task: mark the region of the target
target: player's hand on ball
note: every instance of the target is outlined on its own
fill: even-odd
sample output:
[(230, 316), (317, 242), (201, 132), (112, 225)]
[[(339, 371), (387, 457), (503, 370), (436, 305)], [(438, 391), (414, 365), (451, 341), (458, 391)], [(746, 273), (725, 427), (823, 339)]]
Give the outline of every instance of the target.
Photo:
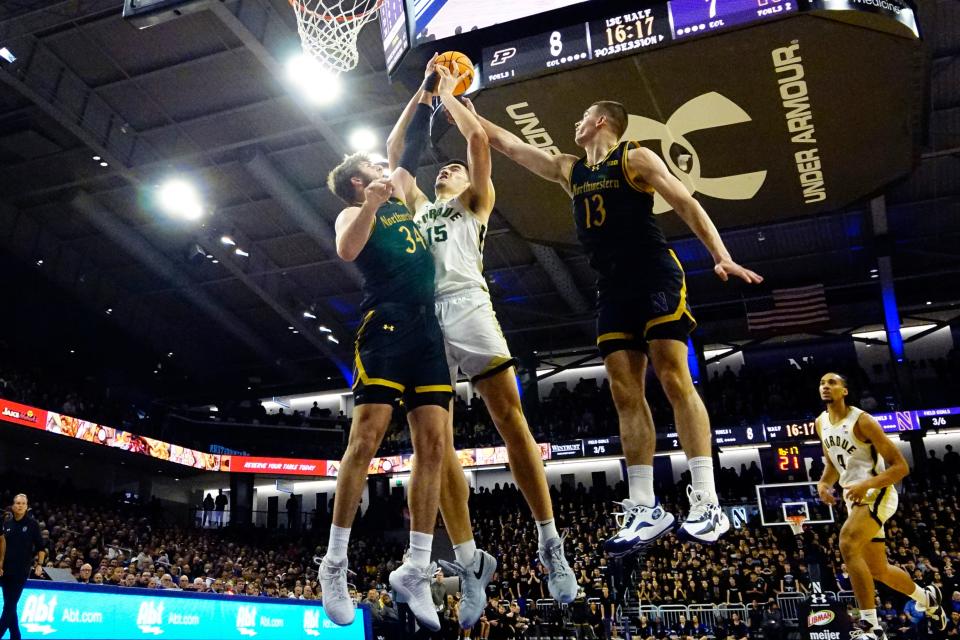
[(848, 488), (846, 491), (846, 497), (854, 504), (860, 504), (864, 499), (870, 489), (864, 481)]
[(438, 57), (438, 53), (434, 53), (427, 63), (425, 69), (424, 77), (428, 78), (436, 72), (436, 61)]
[(438, 92), (442, 95), (453, 95), (454, 90), (460, 82), (460, 75), (455, 75), (445, 66), (441, 65), (436, 67), (437, 72), (440, 74), (440, 79), (438, 87)]
[(836, 499), (832, 487), (818, 483), (817, 488), (820, 500), (826, 504), (831, 505), (831, 506), (836, 504)]
[(378, 207), (387, 201), (393, 194), (394, 189), (392, 184), (389, 179), (383, 178), (371, 181), (365, 189), (366, 200), (374, 204)]
[(758, 284), (763, 281), (763, 277), (751, 270), (745, 268), (730, 259), (725, 259), (715, 264), (714, 271), (721, 280), (725, 282), (732, 276), (740, 278), (749, 284)]

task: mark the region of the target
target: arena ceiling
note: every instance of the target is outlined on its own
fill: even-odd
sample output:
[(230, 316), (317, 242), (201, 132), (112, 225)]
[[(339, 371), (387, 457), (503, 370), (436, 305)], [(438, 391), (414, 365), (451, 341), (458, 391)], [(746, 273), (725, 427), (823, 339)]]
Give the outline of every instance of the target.
[[(4, 280), (4, 299), (15, 300), (26, 316), (53, 282), (65, 325), (83, 313), (133, 337), (154, 360), (174, 353), (161, 376), (181, 391), (214, 387), (310, 388), (343, 386), (340, 373), (351, 361), (351, 335), (358, 315), (359, 287), (356, 273), (338, 260), (332, 249), (332, 225), (340, 206), (324, 187), (326, 173), (348, 149), (347, 134), (356, 125), (372, 126), (383, 140), (409, 96), (400, 83), (387, 84), (377, 28), (369, 27), (361, 35), (359, 68), (346, 76), (343, 98), (322, 108), (308, 105), (286, 80), (283, 61), (299, 48), (294, 19), (286, 0), (230, 0), (142, 31), (121, 19), (122, 0), (5, 0), (0, 6), (0, 43), (21, 60), (13, 65), (0, 62), (0, 251), (19, 266), (17, 281)], [(833, 329), (844, 330), (882, 322), (878, 280), (870, 277), (878, 256), (870, 200), (840, 211), (723, 233), (733, 257), (767, 277), (762, 289), (718, 281), (707, 252), (689, 235), (671, 239), (688, 272), (688, 284), (705, 344), (749, 340), (744, 310), (773, 289), (819, 283), (826, 285)], [(960, 57), (960, 4), (952, 0), (920, 0), (919, 21), (930, 60), (928, 137), (915, 172), (882, 194), (893, 241), (893, 262), (901, 315), (914, 318), (934, 311), (942, 321), (960, 312)], [(517, 353), (574, 351), (592, 344), (592, 272), (579, 252), (531, 244), (515, 232), (502, 215), (493, 216), (484, 259), (497, 311), (512, 347)], [(150, 194), (171, 174), (187, 175), (199, 186), (210, 213), (200, 225), (174, 221), (159, 213)], [(21, 323), (24, 344), (57, 352), (70, 346), (51, 342), (48, 324)], [(239, 256), (219, 239), (227, 234), (250, 256)], [(423, 167), (421, 176), (432, 176), (434, 165)]]

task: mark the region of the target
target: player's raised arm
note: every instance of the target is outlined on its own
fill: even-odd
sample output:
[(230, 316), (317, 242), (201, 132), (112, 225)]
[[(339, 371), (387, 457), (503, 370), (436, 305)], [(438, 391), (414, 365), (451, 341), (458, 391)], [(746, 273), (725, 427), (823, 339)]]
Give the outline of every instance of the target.
[(854, 427), (854, 435), (863, 442), (872, 444), (887, 466), (884, 471), (848, 488), (845, 495), (856, 504), (862, 501), (869, 489), (877, 489), (897, 484), (909, 474), (909, 467), (905, 459), (897, 447), (886, 435), (874, 417), (864, 412), (859, 417)]
[(432, 108), (431, 102), (435, 85), (438, 79), (435, 70), (436, 53), (426, 65), (424, 82), (420, 89), (412, 96), (388, 137), (387, 142), (387, 156), (391, 179), (413, 212), (422, 204), (428, 200), (416, 183), (416, 174), (422, 152), (425, 146)]
[(441, 75), (438, 90), (441, 101), (457, 127), (467, 142), (470, 185), (472, 211), (485, 220), (493, 209), (495, 194), (491, 176), (492, 168), (489, 139), (477, 116), (466, 107), (454, 96), (453, 91), (460, 81), (461, 77), (453, 75), (445, 66), (439, 66), (436, 71)]
[(517, 136), (477, 114), (476, 110), (469, 99), (465, 99), (464, 103), (477, 117), (488, 137), (491, 146), (514, 161), (540, 177), (559, 184), (570, 194), (569, 176), (572, 168), (577, 158), (571, 154), (552, 155), (543, 150), (523, 141)]
[(709, 216), (697, 200), (693, 198), (680, 181), (671, 174), (661, 159), (651, 151), (642, 147), (629, 150), (628, 161), (631, 171), (656, 190), (703, 243), (711, 254), (715, 263), (714, 272), (725, 282), (731, 276), (738, 277), (748, 283), (755, 284), (763, 281), (762, 276), (741, 266), (733, 261), (716, 228)]
[(392, 196), (394, 188), (390, 180), (382, 178), (370, 182), (364, 190), (365, 199), (362, 205), (345, 208), (338, 216), (335, 224), (337, 253), (340, 258), (351, 263), (360, 254), (369, 239), (375, 220), (375, 215), (378, 208)]

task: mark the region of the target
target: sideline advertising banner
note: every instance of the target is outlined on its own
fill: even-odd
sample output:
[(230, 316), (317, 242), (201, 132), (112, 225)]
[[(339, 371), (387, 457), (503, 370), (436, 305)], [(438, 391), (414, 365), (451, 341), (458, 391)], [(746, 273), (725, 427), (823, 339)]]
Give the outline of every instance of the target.
[(361, 610), (351, 626), (340, 627), (331, 622), (318, 604), (286, 599), (243, 597), (185, 593), (180, 591), (59, 584), (30, 580), (19, 604), (20, 627), (24, 638), (77, 639), (114, 639), (155, 638), (187, 640), (256, 638), (260, 640), (290, 640), (322, 637), (326, 640), (366, 640), (367, 619)]

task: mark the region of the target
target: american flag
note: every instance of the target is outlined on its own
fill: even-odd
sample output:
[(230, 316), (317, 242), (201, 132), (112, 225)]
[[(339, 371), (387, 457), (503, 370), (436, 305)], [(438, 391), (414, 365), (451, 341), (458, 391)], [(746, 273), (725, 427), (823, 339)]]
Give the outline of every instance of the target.
[(784, 289), (777, 289), (772, 292), (773, 307), (765, 310), (747, 313), (748, 330), (755, 331), (790, 329), (819, 324), (829, 321), (829, 312), (826, 301), (824, 288), (822, 284)]

